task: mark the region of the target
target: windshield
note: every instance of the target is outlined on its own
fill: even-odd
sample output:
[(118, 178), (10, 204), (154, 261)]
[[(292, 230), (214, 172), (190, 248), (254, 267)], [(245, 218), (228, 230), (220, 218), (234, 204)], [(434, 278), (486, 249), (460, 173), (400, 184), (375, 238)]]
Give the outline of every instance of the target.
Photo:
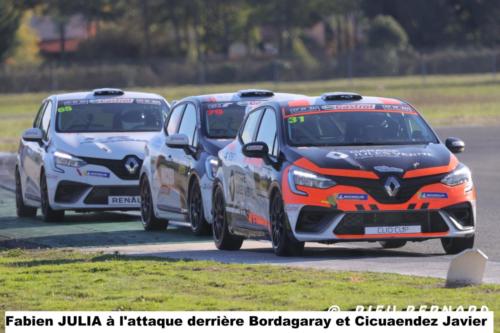
[(89, 99), (62, 101), (58, 103), (56, 122), (56, 130), (59, 132), (69, 133), (92, 132), (147, 132), (160, 131), (162, 128), (164, 115), (167, 111), (167, 105), (160, 100), (154, 99), (124, 98)]
[(400, 111), (336, 111), (301, 112), (288, 114), (285, 118), (288, 138), (293, 146), (323, 146), (378, 145), (392, 145), (438, 143), (437, 138), (423, 120), (416, 112)]
[(250, 102), (222, 102), (220, 103), (203, 103), (202, 111), (206, 114), (206, 125), (207, 135), (209, 138), (224, 139), (231, 139), (235, 138), (245, 115), (246, 109)]

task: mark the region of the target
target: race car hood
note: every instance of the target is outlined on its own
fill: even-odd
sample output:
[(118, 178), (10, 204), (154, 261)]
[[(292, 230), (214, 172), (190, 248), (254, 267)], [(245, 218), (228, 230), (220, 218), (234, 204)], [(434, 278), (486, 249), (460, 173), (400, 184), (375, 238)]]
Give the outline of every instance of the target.
[[(432, 143), (423, 145), (387, 146), (383, 146), (357, 147), (353, 146), (347, 147), (321, 147), (293, 148), (295, 153), (313, 163), (320, 168), (360, 170), (372, 171), (377, 174), (390, 173), (398, 173), (402, 174), (412, 170), (448, 166), (453, 155), (449, 151), (444, 145)], [(436, 173), (442, 172), (442, 169), (436, 169)]]
[(220, 150), (227, 146), (233, 140), (229, 139), (207, 139), (204, 146), (207, 152), (211, 154), (212, 155), (216, 156), (219, 150)]
[(157, 132), (145, 132), (137, 133), (133, 133), (59, 133), (56, 138), (57, 142), (56, 144), (57, 150), (76, 156), (109, 159), (121, 159), (129, 155), (134, 155), (142, 159), (144, 158), (144, 150), (147, 143)]

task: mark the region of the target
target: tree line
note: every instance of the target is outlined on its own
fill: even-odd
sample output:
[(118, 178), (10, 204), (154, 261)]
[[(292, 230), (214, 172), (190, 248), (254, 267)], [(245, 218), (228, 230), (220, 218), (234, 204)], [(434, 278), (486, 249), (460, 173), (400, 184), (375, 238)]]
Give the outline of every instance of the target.
[[(238, 46), (245, 57), (299, 57), (306, 63), (312, 63), (324, 57), (331, 58), (356, 49), (387, 49), (408, 52), (415, 50), (434, 50), (450, 48), (496, 48), (500, 37), (500, 1), (491, 0), (251, 0), (20, 0), (0, 0), (0, 63), (13, 55), (13, 50), (20, 45), (19, 32), (25, 13), (50, 17), (56, 26), (61, 45), (61, 52), (55, 60), (61, 61), (96, 60), (166, 58), (187, 59), (197, 63), (210, 59), (227, 59), (231, 53), (231, 48)], [(96, 31), (94, 36), (82, 42), (78, 51), (69, 58), (64, 49), (68, 21), (74, 15), (81, 15)]]

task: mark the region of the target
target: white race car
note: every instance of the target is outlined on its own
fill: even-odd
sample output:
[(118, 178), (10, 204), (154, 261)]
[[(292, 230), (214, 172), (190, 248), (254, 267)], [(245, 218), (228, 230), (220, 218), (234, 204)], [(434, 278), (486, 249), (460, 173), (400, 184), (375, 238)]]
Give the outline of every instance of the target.
[(165, 118), (170, 108), (168, 102), (162, 97), (155, 94), (132, 92), (126, 92), (116, 89), (105, 88), (87, 92), (53, 95), (44, 100), (33, 123), (33, 128), (27, 130), (23, 133), (19, 148), (15, 172), (17, 216), (22, 217), (36, 216), (37, 208), (41, 208), (44, 221), (63, 221), (65, 210), (85, 211), (102, 210), (131, 210), (140, 208), (139, 183), (139, 174), (144, 156), (144, 148), (149, 139), (162, 130)]

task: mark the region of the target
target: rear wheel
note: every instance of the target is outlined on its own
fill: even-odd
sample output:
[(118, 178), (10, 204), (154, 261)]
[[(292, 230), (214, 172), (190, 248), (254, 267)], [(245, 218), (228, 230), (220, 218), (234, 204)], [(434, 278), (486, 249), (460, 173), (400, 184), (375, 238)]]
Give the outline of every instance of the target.
[(188, 204), (190, 223), (192, 232), (196, 235), (205, 235), (209, 234), (210, 228), (204, 217), (204, 213), (202, 197), (201, 192), (199, 185), (197, 181), (193, 181), (193, 182), (190, 188)]
[(473, 235), (472, 237), (463, 238), (442, 238), (441, 241), (443, 248), (447, 254), (457, 254), (467, 249), (469, 249), (473, 248), (475, 239)]
[(140, 183), (141, 205), (141, 218), (143, 226), (146, 231), (156, 231), (163, 230), (167, 229), (168, 225), (168, 220), (157, 218), (154, 212), (154, 210), (151, 191), (147, 177), (143, 176)]
[(275, 194), (271, 201), (270, 213), (272, 234), (271, 235), (273, 248), (276, 255), (281, 256), (298, 256), (302, 254), (304, 249), (304, 242), (300, 242), (295, 239), (290, 228), (286, 214), (285, 214), (283, 202), (281, 195)]
[(213, 223), (212, 227), (213, 231), (213, 237), (216, 247), (221, 250), (239, 250), (241, 247), (243, 242), (243, 238), (235, 235), (231, 234), (228, 228), (228, 224), (227, 220), (224, 196), (221, 188), (218, 186), (215, 191), (214, 195), (213, 204)]
[(16, 212), (18, 217), (35, 217), (37, 212), (37, 208), (28, 206), (24, 204), (24, 203), (21, 180), (19, 171), (16, 167), (15, 175), (15, 179), (16, 203)]
[(407, 241), (403, 240), (388, 240), (386, 241), (379, 241), (379, 244), (385, 249), (391, 249), (400, 248), (406, 245)]
[(65, 210), (53, 210), (50, 204), (49, 200), (47, 183), (45, 174), (42, 172), (40, 181), (41, 199), (41, 209), (44, 222), (60, 222), (64, 220)]

